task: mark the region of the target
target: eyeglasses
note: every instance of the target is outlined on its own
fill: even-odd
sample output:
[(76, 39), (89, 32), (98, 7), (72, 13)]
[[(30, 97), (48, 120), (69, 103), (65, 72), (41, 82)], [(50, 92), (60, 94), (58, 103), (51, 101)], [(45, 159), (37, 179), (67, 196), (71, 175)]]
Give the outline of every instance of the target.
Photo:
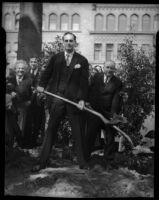
[(73, 40), (64, 40), (64, 42), (73, 42)]

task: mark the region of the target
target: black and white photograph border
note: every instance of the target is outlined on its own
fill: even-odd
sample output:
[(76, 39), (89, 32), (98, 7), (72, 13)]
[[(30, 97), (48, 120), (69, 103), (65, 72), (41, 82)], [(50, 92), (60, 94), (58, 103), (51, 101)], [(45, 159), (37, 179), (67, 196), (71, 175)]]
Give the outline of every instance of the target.
[[(156, 117), (155, 92), (156, 85), (157, 47), (158, 43), (157, 34), (159, 30), (159, 4), (152, 3), (126, 2), (121, 3), (107, 2), (51, 2), (11, 2), (3, 1), (1, 5), (2, 18), (1, 23), (6, 36), (5, 56), (4, 61), (5, 65), (5, 101), (4, 110), (5, 122), (4, 145), (4, 196), (60, 197), (65, 198), (126, 198), (133, 197), (154, 198), (158, 196), (155, 184), (157, 165), (155, 168), (158, 139), (155, 134)], [(88, 90), (100, 90), (99, 74), (105, 75), (105, 67), (114, 63), (115, 69), (113, 73), (116, 78), (122, 82), (122, 90), (118, 93), (120, 101), (118, 107), (120, 107), (118, 113), (108, 113), (109, 118), (105, 112), (87, 100), (82, 111), (82, 120), (86, 121), (81, 129), (86, 132), (82, 137), (84, 155), (89, 145), (87, 146), (87, 121), (94, 118), (101, 122), (99, 130), (90, 154), (89, 164), (87, 167), (79, 165), (78, 150), (76, 140), (72, 134), (72, 128), (69, 116), (65, 117), (60, 123), (47, 163), (38, 170), (34, 170), (45, 143), (51, 113), (48, 101), (57, 99), (79, 109), (78, 102), (58, 94), (51, 93), (47, 85), (42, 95), (36, 88), (41, 83), (52, 59), (66, 51), (72, 44), (74, 51), (88, 61)], [(102, 127), (107, 123), (115, 130), (113, 146), (114, 150), (112, 161), (108, 161), (105, 155), (110, 138), (106, 135), (108, 130)], [(19, 73), (26, 73), (26, 78), (24, 84), (12, 80)], [(73, 68), (75, 76), (84, 66), (78, 62)], [(18, 105), (20, 95), (24, 92), (29, 98)], [(108, 82), (111, 86), (106, 86), (111, 94), (115, 86)], [(99, 83), (99, 88), (92, 86), (95, 80)], [(30, 70), (37, 67), (36, 74), (31, 74)], [(69, 37), (73, 37), (76, 41), (73, 46)], [(69, 65), (74, 62), (72, 58)], [(28, 130), (26, 136), (24, 129)]]

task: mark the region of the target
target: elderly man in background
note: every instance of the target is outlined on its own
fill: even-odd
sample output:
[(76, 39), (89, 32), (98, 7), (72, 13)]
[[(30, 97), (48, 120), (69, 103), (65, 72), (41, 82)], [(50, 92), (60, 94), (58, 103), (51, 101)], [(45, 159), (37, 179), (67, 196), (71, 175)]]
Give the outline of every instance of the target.
[(31, 101), (32, 90), (31, 88), (32, 80), (27, 71), (28, 70), (28, 66), (25, 60), (17, 60), (17, 61), (15, 64), (15, 72), (10, 75), (7, 79), (7, 91), (11, 94), (12, 98), (12, 101), (18, 113), (18, 122), (20, 129), (22, 133), (21, 138), (21, 147), (25, 148), (26, 147), (27, 148), (30, 143), (30, 139), (29, 125), (31, 124), (27, 123), (28, 117), (27, 118), (28, 110), (28, 106), (30, 105)]
[[(109, 119), (113, 118), (113, 115), (119, 113), (120, 109), (120, 94), (119, 94), (122, 88), (122, 84), (121, 80), (114, 75), (114, 74), (116, 70), (114, 61), (104, 62), (103, 72), (101, 73), (96, 73), (92, 79), (90, 86), (89, 95), (89, 101), (93, 109), (102, 114), (105, 118)], [(110, 125), (106, 125), (97, 117), (91, 114), (88, 114), (88, 118), (85, 148), (86, 155), (86, 159), (89, 163), (90, 159), (91, 153), (93, 150), (95, 142), (97, 135), (102, 129), (106, 131), (105, 132), (106, 143), (104, 146), (104, 156), (107, 162), (111, 161), (113, 159), (115, 150), (115, 138), (116, 130)]]

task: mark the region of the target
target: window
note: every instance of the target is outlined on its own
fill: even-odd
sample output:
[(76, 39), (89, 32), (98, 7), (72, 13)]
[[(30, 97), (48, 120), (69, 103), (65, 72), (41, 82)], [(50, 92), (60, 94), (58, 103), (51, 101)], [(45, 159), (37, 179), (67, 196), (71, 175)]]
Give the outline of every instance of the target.
[(119, 16), (118, 27), (119, 31), (126, 31), (127, 25), (127, 19), (126, 15), (122, 14)]
[(113, 56), (113, 51), (114, 45), (112, 44), (106, 44), (106, 61), (108, 61), (112, 60)]
[(103, 16), (101, 14), (97, 14), (95, 17), (95, 30), (98, 31), (102, 31), (103, 29)]
[(151, 26), (150, 25), (150, 16), (147, 14), (145, 14), (142, 18), (142, 30), (145, 31), (150, 31)]
[(159, 14), (157, 14), (156, 16), (155, 14), (154, 21), (154, 30), (157, 31), (159, 30)]
[(57, 28), (57, 18), (56, 14), (50, 14), (49, 19), (49, 30), (56, 30)]
[(144, 50), (146, 52), (150, 51), (150, 44), (142, 44), (142, 50)]
[(116, 30), (115, 29), (115, 16), (113, 14), (109, 14), (108, 16), (107, 14), (107, 21), (106, 19), (107, 23), (107, 26), (106, 27), (108, 31)]
[(20, 17), (20, 13), (18, 13), (17, 15), (16, 13), (15, 20), (15, 29), (18, 30), (19, 30), (19, 23)]
[(102, 48), (102, 44), (101, 43), (98, 43), (94, 44), (94, 60), (100, 60), (101, 58)]
[(118, 44), (117, 51), (117, 58), (120, 59), (121, 57), (121, 53), (122, 51), (121, 46), (123, 46), (123, 43), (119, 43), (121, 44)]
[(80, 16), (78, 14), (74, 14), (72, 17), (72, 30), (76, 31), (80, 30)]
[(138, 16), (135, 14), (133, 14), (132, 16), (131, 14), (130, 21), (131, 30), (136, 31), (138, 30), (139, 22)]
[(4, 28), (7, 30), (11, 30), (12, 28), (12, 18), (10, 14), (8, 12), (6, 15), (5, 13), (4, 22)]
[(62, 14), (61, 17), (61, 30), (68, 30), (69, 26), (67, 25), (69, 25), (68, 21), (69, 23), (69, 19), (67, 14)]
[[(42, 30), (45, 30), (46, 26), (46, 17), (44, 13), (42, 16)], [(50, 25), (50, 22), (49, 23)]]

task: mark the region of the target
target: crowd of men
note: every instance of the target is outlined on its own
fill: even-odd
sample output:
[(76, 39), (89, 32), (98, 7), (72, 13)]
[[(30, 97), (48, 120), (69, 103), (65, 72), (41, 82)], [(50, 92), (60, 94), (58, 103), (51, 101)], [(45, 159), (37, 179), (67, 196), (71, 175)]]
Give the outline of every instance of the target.
[[(114, 148), (116, 131), (111, 125), (107, 125), (102, 122), (100, 118), (90, 113), (88, 113), (83, 109), (89, 104), (91, 108), (100, 113), (107, 119), (111, 119), (113, 115), (119, 113), (121, 108), (121, 100), (120, 93), (122, 89), (122, 83), (120, 79), (114, 75), (116, 69), (114, 61), (105, 62), (103, 68), (98, 65), (92, 68), (87, 59), (83, 56), (75, 51), (76, 41), (76, 36), (70, 32), (66, 32), (63, 36), (64, 51), (52, 56), (48, 64), (42, 74), (37, 62), (37, 57), (30, 58), (29, 64), (23, 60), (18, 60), (15, 64), (15, 71), (9, 74), (6, 80), (6, 134), (12, 135), (13, 141), (16, 137), (16, 141), (21, 148), (33, 148), (39, 145), (42, 146), (37, 163), (33, 167), (32, 171), (38, 171), (48, 165), (49, 161), (49, 156), (56, 139), (59, 126), (61, 121), (66, 116), (69, 118), (71, 126), (72, 134), (75, 144), (77, 160), (80, 168), (83, 169), (89, 169), (90, 167), (91, 153), (94, 147), (96, 138), (103, 129), (105, 133), (106, 142), (104, 146), (104, 156), (107, 161), (108, 162), (113, 159), (115, 151), (115, 146)], [(66, 102), (58, 98), (44, 95), (44, 90), (48, 89), (47, 91), (65, 98), (77, 103), (77, 107)], [(49, 113), (49, 119), (46, 130), (46, 109)]]

